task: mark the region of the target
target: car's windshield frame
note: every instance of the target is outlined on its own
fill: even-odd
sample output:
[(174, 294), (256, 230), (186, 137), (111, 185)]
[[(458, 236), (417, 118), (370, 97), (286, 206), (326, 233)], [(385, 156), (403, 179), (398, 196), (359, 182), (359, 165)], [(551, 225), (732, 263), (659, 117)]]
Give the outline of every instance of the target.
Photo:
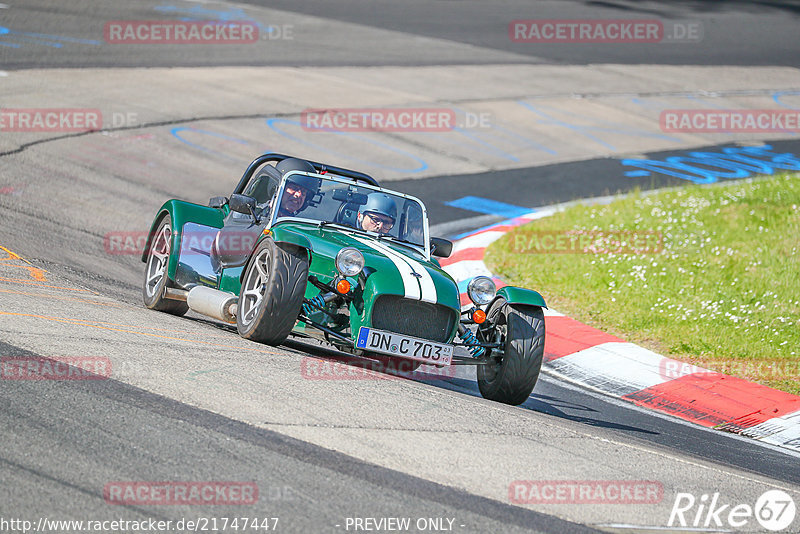
[[(289, 171), (281, 179), (270, 213), (267, 228), (272, 228), (277, 222), (291, 221), (308, 223), (316, 225), (334, 226), (345, 230), (383, 239), (411, 248), (423, 254), (426, 259), (430, 260), (430, 241), (429, 224), (425, 204), (417, 197), (388, 189), (374, 186), (364, 182), (329, 174), (322, 175), (315, 173), (299, 171)], [(393, 196), (416, 202), (421, 209), (422, 215), (423, 237), (421, 245), (409, 242), (388, 234), (369, 231), (330, 221), (323, 221), (302, 216), (302, 212), (293, 216), (278, 216), (279, 208), (288, 179), (296, 175), (307, 176), (320, 179), (324, 181), (332, 181), (348, 186), (356, 186), (360, 189), (367, 189), (378, 192), (383, 192)]]

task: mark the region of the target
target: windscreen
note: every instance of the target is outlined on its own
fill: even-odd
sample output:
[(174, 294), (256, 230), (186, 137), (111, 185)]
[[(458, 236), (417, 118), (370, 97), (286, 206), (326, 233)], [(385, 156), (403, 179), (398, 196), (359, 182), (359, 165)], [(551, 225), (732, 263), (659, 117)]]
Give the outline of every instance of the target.
[(360, 184), (356, 185), (352, 181), (331, 177), (320, 178), (292, 172), (286, 178), (279, 192), (278, 210), (275, 216), (276, 222), (284, 218), (302, 219), (317, 222), (326, 222), (339, 224), (357, 230), (390, 236), (395, 239), (415, 245), (424, 249), (426, 228), (423, 206), (418, 200), (389, 191)]

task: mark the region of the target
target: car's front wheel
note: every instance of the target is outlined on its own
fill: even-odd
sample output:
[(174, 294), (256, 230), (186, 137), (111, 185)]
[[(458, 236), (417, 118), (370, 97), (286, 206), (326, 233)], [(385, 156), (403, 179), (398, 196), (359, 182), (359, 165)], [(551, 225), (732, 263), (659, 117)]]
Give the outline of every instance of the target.
[(279, 244), (270, 239), (265, 239), (257, 247), (246, 268), (238, 301), (237, 316), (237, 328), (240, 335), (244, 338), (272, 345), (278, 345), (285, 341), (293, 327), (300, 312), (307, 282), (309, 264), (306, 250), (295, 246)]
[(160, 221), (150, 243), (146, 257), (146, 265), (143, 286), (143, 300), (146, 307), (152, 309), (169, 313), (180, 316), (184, 315), (188, 310), (188, 305), (184, 302), (164, 298), (165, 288), (173, 285), (168, 276), (168, 266), (172, 252), (173, 230), (171, 224), (171, 219), (169, 215), (165, 215)]
[(480, 392), (484, 398), (512, 405), (522, 404), (530, 395), (538, 379), (543, 361), (545, 332), (544, 314), (541, 307), (512, 305), (499, 298), (488, 311), (486, 321), (494, 327), (486, 331), (479, 332), (479, 338), (486, 342), (500, 342), (504, 348), (502, 355), (495, 358), (492, 364), (477, 366), (477, 379)]

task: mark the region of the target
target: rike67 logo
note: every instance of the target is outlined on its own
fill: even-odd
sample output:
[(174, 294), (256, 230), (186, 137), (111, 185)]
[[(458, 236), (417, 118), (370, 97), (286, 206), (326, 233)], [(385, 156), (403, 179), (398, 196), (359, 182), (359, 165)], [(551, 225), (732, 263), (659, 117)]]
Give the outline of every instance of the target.
[[(693, 530), (713, 528), (745, 528), (751, 531), (757, 527), (752, 523), (753, 517), (763, 529), (775, 532), (784, 530), (792, 526), (796, 513), (796, 505), (791, 496), (784, 491), (775, 489), (767, 491), (756, 500), (755, 505), (724, 503), (718, 492), (712, 495), (704, 494), (698, 499), (690, 493), (677, 493), (668, 523), (668, 527), (689, 527)], [(791, 532), (797, 532), (796, 528)]]

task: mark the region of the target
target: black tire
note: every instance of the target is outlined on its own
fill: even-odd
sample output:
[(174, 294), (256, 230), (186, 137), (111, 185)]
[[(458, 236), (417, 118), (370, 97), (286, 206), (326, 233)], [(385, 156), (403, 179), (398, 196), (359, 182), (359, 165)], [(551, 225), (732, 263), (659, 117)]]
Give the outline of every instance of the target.
[(173, 252), (172, 247), (172, 240), (173, 230), (171, 224), (171, 219), (169, 215), (165, 215), (159, 222), (153, 235), (147, 251), (144, 278), (142, 290), (144, 304), (147, 308), (180, 316), (184, 315), (189, 309), (186, 302), (163, 298), (165, 287), (174, 287), (173, 281), (169, 279), (167, 272), (169, 261)]
[(301, 309), (307, 283), (309, 264), (306, 250), (292, 245), (277, 244), (271, 239), (265, 239), (257, 247), (246, 267), (238, 302), (237, 317), (237, 328), (240, 335), (244, 338), (271, 345), (278, 345), (284, 342), (295, 324)]
[(487, 315), (487, 322), (491, 321), (494, 328), (485, 334), (479, 333), (479, 339), (491, 342), (497, 341), (504, 342), (505, 352), (495, 365), (477, 365), (477, 379), (480, 392), (484, 398), (512, 405), (522, 404), (528, 399), (538, 379), (543, 361), (545, 333), (544, 313), (540, 307), (511, 305), (500, 298), (490, 309)]

